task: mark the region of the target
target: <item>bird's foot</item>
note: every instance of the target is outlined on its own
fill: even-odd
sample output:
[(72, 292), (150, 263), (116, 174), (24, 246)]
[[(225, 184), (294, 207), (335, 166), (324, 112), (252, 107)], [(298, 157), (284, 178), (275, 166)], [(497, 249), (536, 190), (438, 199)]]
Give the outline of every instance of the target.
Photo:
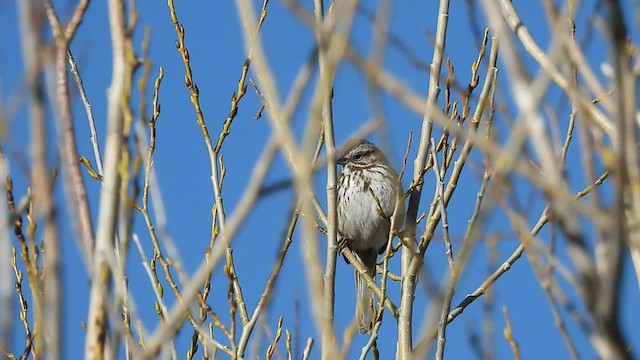
[(337, 243), (337, 249), (339, 253), (343, 253), (342, 252), (347, 246), (349, 242), (349, 239), (345, 237), (341, 236), (338, 236)]

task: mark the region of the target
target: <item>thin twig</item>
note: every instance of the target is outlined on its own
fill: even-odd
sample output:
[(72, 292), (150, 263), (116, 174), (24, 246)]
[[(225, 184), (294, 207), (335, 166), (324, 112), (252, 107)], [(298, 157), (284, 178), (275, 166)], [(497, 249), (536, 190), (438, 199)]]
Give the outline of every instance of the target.
[[(443, 237), (445, 244), (446, 253), (451, 279), (450, 284), (447, 288), (443, 301), (441, 321), (439, 321), (437, 346), (435, 358), (441, 360), (444, 358), (444, 350), (446, 341), (446, 315), (449, 311), (453, 294), (455, 279), (455, 274), (453, 273), (455, 262), (454, 262), (451, 242), (449, 237), (447, 213), (444, 201), (444, 186), (443, 175), (440, 171), (437, 161), (437, 157), (435, 145), (435, 139), (432, 138), (431, 155), (433, 159), (434, 163), (433, 167), (436, 181), (436, 196), (442, 220)], [(445, 150), (442, 154), (446, 154)]]
[(98, 175), (103, 176), (103, 164), (95, 124), (92, 107), (89, 101), (84, 88), (83, 82), (75, 61), (69, 48), (68, 50), (68, 60), (70, 67), (70, 71), (73, 76), (79, 91), (80, 96), (85, 108), (91, 136), (90, 139), (93, 149), (94, 155), (94, 162), (95, 160)]
[[(465, 268), (471, 252), (479, 237), (479, 230), (483, 221), (486, 219), (486, 214), (482, 212), (486, 206), (483, 202), (491, 179), (492, 174), (489, 169), (485, 169), (481, 184), (477, 194), (473, 212), (469, 220), (465, 231), (464, 238), (458, 257), (450, 271), (449, 278), (444, 291), (442, 309), (440, 313), (437, 330), (427, 336), (430, 342), (436, 335), (438, 340), (437, 344), (436, 357), (442, 359), (444, 356), (444, 336), (446, 327), (449, 323), (448, 316), (451, 306), (452, 299), (461, 276), (462, 272)], [(419, 345), (415, 351), (419, 354), (418, 350), (421, 346)]]
[(372, 347), (376, 342), (378, 338), (379, 329), (380, 329), (382, 323), (381, 321), (377, 321), (374, 325), (370, 335), (369, 339), (366, 344), (365, 344), (361, 350), (361, 353), (359, 359), (361, 360), (365, 360), (367, 354)]
[[(383, 258), (382, 274), (380, 286), (381, 294), (378, 304), (378, 313), (375, 319), (375, 325), (379, 330), (379, 325), (381, 325), (384, 312), (382, 308), (386, 302), (387, 298), (387, 279), (390, 278), (394, 281), (394, 275), (389, 272), (389, 260), (394, 253), (393, 240), (396, 234), (396, 221), (398, 221), (398, 216), (404, 212), (405, 202), (404, 196), (400, 199), (397, 199), (396, 207), (394, 209), (394, 213), (391, 218), (392, 222), (390, 229), (388, 239)], [(408, 138), (402, 166), (398, 175), (398, 185), (401, 189), (402, 179), (405, 171), (410, 149), (411, 148), (413, 132), (410, 132)], [(378, 333), (375, 326), (371, 334), (368, 347), (372, 346)], [(362, 353), (365, 357), (368, 350), (364, 347)], [(396, 281), (400, 281), (401, 277), (395, 277)]]
[[(41, 203), (38, 207), (42, 206), (42, 210), (46, 210), (51, 207), (50, 181), (47, 159), (47, 131), (45, 123), (45, 104), (44, 89), (42, 80), (43, 68), (43, 61), (39, 51), (44, 45), (43, 32), (45, 8), (41, 2), (24, 1), (17, 2), (20, 28), (20, 39), (28, 97), (29, 125), (30, 136), (29, 145), (32, 167), (29, 175), (33, 192)], [(6, 207), (2, 211), (0, 222), (0, 262), (3, 267), (0, 271), (0, 307), (2, 326), (0, 333), (0, 346), (9, 346), (12, 331), (9, 327), (13, 318), (11, 308), (13, 303), (12, 296), (10, 258), (10, 241), (8, 230), (11, 219), (4, 214)], [(34, 325), (41, 330), (42, 322), (41, 318), (43, 310), (39, 292), (33, 292), (33, 310), (35, 321)], [(37, 340), (33, 357), (41, 356), (44, 332), (40, 331), (35, 334)], [(9, 181), (7, 164), (3, 153), (0, 168), (0, 181)], [(37, 286), (33, 281), (37, 282), (37, 275), (33, 278), (29, 277), (28, 281), (30, 286)], [(3, 193), (0, 203), (4, 204), (6, 200)], [(27, 271), (29, 276), (29, 264), (25, 261)]]
[(313, 338), (308, 338), (303, 353), (302, 360), (308, 360), (311, 353), (311, 352), (314, 342)]
[(517, 342), (513, 336), (513, 330), (509, 319), (507, 310), (506, 306), (502, 308), (506, 324), (503, 333), (505, 338), (509, 344), (514, 356), (514, 359), (519, 360), (520, 356), (519, 348)]
[[(151, 284), (152, 284), (152, 288), (156, 298), (156, 311), (160, 310), (159, 311), (159, 317), (164, 318), (168, 312), (166, 305), (164, 302), (160, 289), (155, 280), (157, 278), (154, 275), (139, 239), (138, 235), (134, 233), (132, 236), (134, 243), (136, 246), (140, 255), (142, 265), (146, 272)], [(171, 351), (173, 355), (176, 351), (174, 345), (172, 343)], [(145, 333), (141, 333), (140, 336), (145, 338), (146, 334)]]

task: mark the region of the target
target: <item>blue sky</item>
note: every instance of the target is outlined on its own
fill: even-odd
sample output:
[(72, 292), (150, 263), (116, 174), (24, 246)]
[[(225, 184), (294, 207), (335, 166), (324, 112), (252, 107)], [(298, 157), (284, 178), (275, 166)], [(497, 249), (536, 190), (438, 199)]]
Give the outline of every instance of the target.
[[(140, 18), (133, 40), (138, 51), (147, 25), (151, 33), (152, 80), (162, 65), (165, 75), (160, 92), (161, 114), (158, 121), (155, 165), (168, 217), (168, 228), (188, 274), (194, 271), (203, 258), (209, 240), (213, 200), (207, 154), (183, 78), (183, 64), (174, 44), (176, 36), (165, 1), (137, 1)], [(186, 30), (186, 42), (205, 117), (212, 137), (216, 137), (226, 116), (246, 56), (236, 9), (233, 1), (192, 1), (176, 3), (179, 18)], [(501, 307), (507, 306), (515, 335), (524, 358), (568, 358), (568, 353), (554, 322), (546, 299), (525, 256), (494, 286), (493, 345), (498, 359), (513, 357), (501, 331), (505, 327)], [(287, 190), (262, 198), (233, 243), (237, 270), (250, 311), (254, 308), (275, 260), (292, 201), (292, 192)], [(93, 107), (103, 148), (106, 111), (106, 91), (111, 77), (111, 55), (106, 4), (93, 1), (71, 47), (82, 74), (89, 99)], [(223, 192), (227, 214), (231, 214), (247, 183), (254, 164), (270, 135), (268, 119), (253, 119), (261, 104), (250, 85), (222, 151), (227, 172)], [(285, 98), (300, 66), (305, 63), (314, 46), (314, 35), (279, 0), (269, 2), (268, 15), (262, 31), (264, 46), (277, 81), (280, 98)], [(293, 332), (298, 321), (300, 347), (310, 335), (316, 338), (314, 358), (318, 358), (320, 345), (308, 312), (308, 297), (302, 263), (301, 236), (298, 231), (286, 260), (266, 323), (274, 331), (279, 313), (284, 315), (284, 327)], [(88, 281), (66, 215), (63, 211), (61, 225), (65, 301), (64, 346), (68, 358), (78, 358), (85, 344), (81, 322), (87, 317)], [(343, 63), (337, 71), (334, 89), (334, 112), (336, 140), (340, 144), (375, 114), (364, 77), (352, 64)], [(437, 1), (395, 1), (389, 31), (399, 38), (424, 65), (430, 62), (433, 49), (429, 37), (436, 32)], [(21, 88), (23, 74), (16, 4), (0, 2), (1, 98), (4, 104)], [(451, 5), (446, 55), (451, 58), (459, 84), (466, 85), (481, 34), (472, 33), (466, 3), (454, 1)], [(24, 194), (27, 186), (23, 169), (28, 168), (28, 115), (23, 102), (9, 123), (2, 125), (2, 144), (8, 154), (17, 194)], [(388, 122), (390, 148), (385, 149), (396, 168), (400, 166), (409, 131), (413, 131), (416, 145), (422, 115), (410, 111), (389, 95), (383, 94), (380, 101)], [(448, 210), (454, 250), (458, 249), (479, 188), (478, 166), (467, 166)], [(482, 333), (484, 298), (473, 304), (448, 327), (446, 356), (453, 359), (472, 358), (473, 352), (468, 340), (470, 332)], [(148, 331), (158, 325), (152, 290), (136, 251), (132, 247), (128, 267), (130, 286), (140, 315)], [(440, 284), (448, 266), (439, 228), (428, 252), (416, 299), (416, 324), (420, 324), (430, 300), (424, 284), (428, 278)], [(630, 345), (637, 350), (640, 340), (632, 335), (640, 332), (640, 297), (630, 262), (627, 258), (623, 281), (622, 322)], [(418, 94), (427, 94), (428, 72), (414, 65), (393, 46), (387, 46), (385, 67)], [(353, 318), (353, 275), (350, 266), (339, 260), (336, 281), (336, 324), (339, 336)], [(496, 266), (488, 264), (486, 243), (479, 242), (453, 299), (454, 306), (475, 289)], [(535, 39), (545, 49), (551, 41), (542, 6), (536, 2), (519, 2), (516, 6)], [(504, 214), (495, 208), (489, 216), (485, 232), (503, 234), (497, 246), (501, 264), (519, 244)], [(540, 193), (530, 197), (531, 186), (514, 177), (518, 199), (527, 206), (531, 227), (545, 205)], [(93, 159), (82, 103), (74, 98), (74, 114), (80, 155)], [(354, 48), (366, 54), (371, 50), (371, 23), (360, 14), (356, 19), (351, 40)], [(563, 309), (561, 313), (582, 357), (592, 358), (596, 356), (587, 339)], [(213, 280), (221, 291), (212, 293), (209, 304), (227, 319), (226, 280), (219, 270)], [(580, 154), (576, 140), (568, 161), (568, 174), (573, 191), (578, 191), (586, 184), (580, 177)], [(378, 344), (383, 359), (390, 358), (396, 348), (393, 321), (387, 318)], [(300, 140), (307, 120), (312, 90), (308, 89), (292, 125)], [(600, 39), (585, 51), (595, 68), (607, 58), (608, 50)], [(281, 154), (267, 177), (266, 185), (291, 176)], [(94, 219), (97, 213), (100, 183), (85, 177)], [(421, 210), (426, 212), (433, 193), (433, 172), (428, 172)], [(152, 247), (141, 217), (136, 217), (136, 228), (149, 257)], [(179, 355), (185, 354), (192, 332), (184, 326), (177, 341)], [(320, 171), (314, 179), (319, 198), (324, 202), (325, 171)], [(66, 20), (75, 3), (58, 0), (56, 7)], [(583, 1), (577, 19), (582, 19), (594, 10), (594, 1)], [(496, 125), (502, 141), (508, 136), (507, 121), (499, 118)], [(350, 356), (356, 356), (367, 338), (357, 336)], [(501, 80), (507, 108), (513, 108), (506, 81)], [(539, 70), (528, 56), (522, 55), (531, 75)], [(393, 283), (389, 292), (392, 299), (399, 299), (399, 284)], [(560, 280), (571, 300), (576, 301), (576, 292)], [(61, 204), (65, 202), (60, 183), (54, 194)], [(54, 145), (50, 143), (52, 163), (60, 163)], [(481, 165), (482, 155), (474, 152), (471, 165)], [(23, 342), (22, 333), (15, 334), (16, 353)], [(54, 119), (50, 111), (49, 133), (56, 135)], [(299, 321), (292, 310), (297, 301), (301, 309)], [(558, 249), (561, 260), (567, 260), (561, 241)], [(565, 134), (566, 116), (560, 119), (561, 134)], [(267, 346), (266, 340), (258, 349), (261, 359)], [(135, 109), (141, 97), (136, 93), (131, 102)], [(477, 15), (481, 29), (485, 27), (479, 7)], [(548, 242), (548, 226), (539, 235)], [(375, 9), (374, 3), (365, 2), (364, 7)], [(584, 35), (587, 29), (578, 27), (578, 35)], [(397, 270), (400, 264), (394, 261), (391, 268)], [(569, 114), (565, 103), (561, 114)], [(417, 153), (414, 145), (409, 159)], [(150, 89), (144, 95), (150, 102)], [(558, 104), (551, 95), (548, 102)]]

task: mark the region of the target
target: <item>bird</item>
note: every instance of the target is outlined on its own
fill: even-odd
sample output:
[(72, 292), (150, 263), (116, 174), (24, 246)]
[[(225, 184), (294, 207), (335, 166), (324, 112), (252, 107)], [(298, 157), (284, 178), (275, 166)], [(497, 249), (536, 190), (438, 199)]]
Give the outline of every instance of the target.
[[(341, 248), (347, 247), (353, 251), (357, 259), (366, 269), (368, 274), (375, 280), (377, 256), (385, 250), (389, 235), (392, 215), (396, 213), (394, 230), (400, 230), (404, 215), (404, 206), (402, 186), (398, 174), (390, 165), (386, 157), (378, 147), (364, 139), (355, 139), (346, 143), (337, 160), (342, 167), (338, 180), (337, 210), (339, 243)], [(372, 324), (372, 307), (373, 293), (359, 273), (355, 270), (356, 304), (356, 318), (359, 331), (363, 334), (370, 331)], [(395, 211), (397, 205), (399, 210)]]

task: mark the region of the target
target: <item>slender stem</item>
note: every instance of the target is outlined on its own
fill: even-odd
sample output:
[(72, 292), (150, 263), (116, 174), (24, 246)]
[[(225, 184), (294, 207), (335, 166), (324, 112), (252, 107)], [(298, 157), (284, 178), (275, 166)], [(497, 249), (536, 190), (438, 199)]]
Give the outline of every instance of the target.
[(100, 198), (100, 207), (96, 237), (88, 318), (87, 323), (88, 328), (85, 345), (85, 359), (104, 359), (104, 350), (107, 325), (107, 305), (109, 298), (111, 275), (110, 263), (112, 259), (120, 185), (120, 177), (118, 167), (123, 141), (123, 117), (122, 110), (120, 105), (124, 91), (124, 82), (126, 71), (125, 46), (126, 30), (124, 10), (124, 2), (120, 0), (109, 0), (108, 4), (110, 28), (112, 39), (112, 62), (113, 68), (111, 84), (108, 93), (107, 124), (107, 134), (103, 185)]
[[(47, 229), (54, 205), (50, 193), (51, 184), (47, 162), (47, 139), (45, 123), (44, 92), (41, 80), (42, 72), (42, 65), (41, 58), (37, 56), (38, 50), (42, 45), (42, 24), (33, 21), (45, 12), (43, 7), (37, 7), (35, 2), (19, 1), (19, 5), (21, 33), (21, 40), (26, 71), (27, 83), (30, 92), (29, 111), (29, 118), (31, 134), (30, 149), (32, 168), (30, 176), (34, 196), (33, 201), (37, 211), (44, 217)], [(34, 329), (35, 345), (32, 350), (34, 358), (40, 357), (43, 349), (45, 335), (42, 329), (43, 323), (43, 300), (39, 292), (40, 283), (35, 262), (25, 261), (27, 268), (28, 281), (33, 297), (32, 303), (34, 318)], [(28, 258), (27, 245), (23, 249), (23, 260)], [(9, 266), (10, 262), (2, 260), (2, 264)], [(5, 286), (10, 286), (11, 280), (5, 282)], [(9, 252), (3, 252), (3, 256), (10, 256)], [(10, 317), (11, 311), (7, 311), (5, 315)], [(51, 234), (58, 233), (51, 228)], [(55, 226), (55, 222), (51, 222), (51, 226)], [(5, 244), (10, 245), (9, 240)], [(37, 256), (33, 252), (31, 256)], [(11, 179), (7, 179), (8, 184)]]
[[(412, 189), (405, 221), (405, 232), (403, 241), (404, 245), (401, 260), (402, 275), (400, 313), (398, 323), (398, 351), (396, 355), (396, 359), (407, 360), (412, 359), (412, 337), (413, 303), (418, 267), (422, 262), (422, 258), (416, 256), (416, 222), (422, 189), (421, 184)], [(449, 15), (449, 0), (440, 0), (436, 30), (435, 44), (430, 71), (429, 88), (423, 116), (418, 153), (414, 161), (413, 183), (420, 183), (424, 175), (423, 171), (428, 155), (433, 124), (431, 113), (437, 111), (437, 101), (440, 90), (440, 74), (446, 41), (447, 28)]]
[(70, 71), (73, 76), (79, 91), (80, 96), (84, 105), (90, 130), (90, 140), (92, 144), (94, 155), (94, 160), (96, 164), (96, 168), (99, 175), (103, 176), (103, 164), (100, 150), (92, 107), (89, 101), (84, 88), (83, 82), (75, 61), (69, 48), (68, 53), (68, 60), (70, 67)]
[(323, 36), (323, 31), (328, 21), (325, 21), (324, 6), (324, 0), (314, 0), (314, 9), (316, 24), (315, 28), (316, 40), (318, 44), (318, 60), (320, 80), (321, 85), (318, 90), (318, 95), (321, 100), (322, 125), (327, 157), (327, 179), (326, 183), (327, 201), (327, 257), (323, 279), (323, 306), (322, 343), (322, 359), (328, 359), (335, 358), (335, 344), (336, 340), (334, 326), (335, 288), (335, 274), (337, 255), (337, 197), (336, 188), (337, 182), (336, 159), (336, 152), (333, 125), (333, 114), (331, 97), (332, 91), (332, 82), (335, 66), (327, 57), (328, 45), (328, 39)]

